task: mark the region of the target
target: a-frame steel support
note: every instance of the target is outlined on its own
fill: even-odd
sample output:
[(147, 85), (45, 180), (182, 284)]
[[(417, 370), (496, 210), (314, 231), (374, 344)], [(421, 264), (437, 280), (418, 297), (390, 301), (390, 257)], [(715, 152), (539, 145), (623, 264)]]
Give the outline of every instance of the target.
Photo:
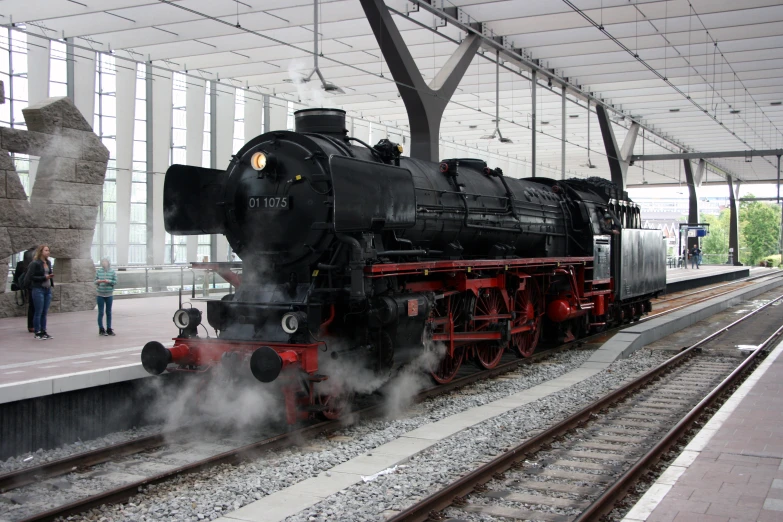
[(427, 84), (423, 78), (386, 5), (383, 0), (360, 0), (390, 72), (397, 85), (408, 114), (411, 136), (411, 157), (431, 161), (439, 161), (439, 131), (443, 112), (481, 44), (481, 38), (475, 34), (471, 34), (464, 40), (431, 82)]
[(739, 219), (737, 202), (739, 194), (740, 182), (733, 182), (732, 176), (727, 176), (726, 180), (729, 186), (730, 219), (729, 240), (729, 251), (728, 263), (736, 266), (740, 266), (739, 257)]
[(621, 148), (619, 147), (612, 128), (610, 119), (606, 108), (599, 104), (596, 107), (596, 111), (610, 168), (612, 182), (625, 192), (627, 185), (627, 172), (633, 154), (633, 150), (640, 127), (638, 123), (634, 122), (631, 126)]
[[(695, 225), (700, 222), (699, 217), (698, 190), (702, 183), (706, 165), (705, 160), (700, 160), (696, 170), (694, 171), (690, 160), (684, 160), (684, 164), (686, 180), (689, 192), (689, 204), (688, 225)], [(688, 237), (687, 242), (687, 246), (689, 250), (698, 245), (698, 237)]]

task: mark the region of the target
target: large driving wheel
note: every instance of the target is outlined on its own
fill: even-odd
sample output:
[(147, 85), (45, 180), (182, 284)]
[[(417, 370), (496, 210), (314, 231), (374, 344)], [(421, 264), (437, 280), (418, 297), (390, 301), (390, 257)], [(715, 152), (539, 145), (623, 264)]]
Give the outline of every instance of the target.
[(432, 377), (435, 382), (439, 384), (445, 384), (451, 382), (456, 375), (462, 363), (464, 355), (464, 350), (461, 348), (456, 348), (453, 357), (447, 353), (442, 357), (435, 368), (431, 372)]
[[(507, 307), (502, 294), (499, 289), (493, 288), (480, 289), (476, 301), (474, 312), (474, 317), (478, 317), (495, 316), (499, 314), (507, 314)], [(492, 369), (498, 365), (507, 346), (499, 341), (484, 341), (476, 344), (475, 351), (477, 364), (486, 369)], [(477, 331), (485, 331), (495, 329), (499, 323), (499, 319), (480, 319), (474, 321), (474, 329)]]
[[(448, 348), (441, 343), (430, 342), (430, 350), (437, 354), (438, 361), (430, 372), (434, 381), (439, 384), (445, 384), (451, 382), (456, 375), (463, 361), (464, 347), (455, 347), (453, 355), (449, 354)], [(455, 331), (462, 330), (464, 312), (463, 299), (460, 294), (454, 294), (445, 297), (438, 302), (432, 311), (432, 316), (436, 318), (444, 318), (448, 320), (443, 324), (439, 324), (433, 332), (446, 333), (450, 330), (450, 324), (453, 323)]]
[(528, 278), (524, 290), (517, 291), (514, 306), (514, 310), (517, 318), (513, 321), (512, 328), (527, 325), (531, 326), (530, 330), (525, 331), (512, 335), (511, 343), (515, 348), (519, 356), (524, 357), (530, 357), (534, 352), (540, 338), (542, 322), (541, 307), (541, 295), (539, 287), (534, 278)]

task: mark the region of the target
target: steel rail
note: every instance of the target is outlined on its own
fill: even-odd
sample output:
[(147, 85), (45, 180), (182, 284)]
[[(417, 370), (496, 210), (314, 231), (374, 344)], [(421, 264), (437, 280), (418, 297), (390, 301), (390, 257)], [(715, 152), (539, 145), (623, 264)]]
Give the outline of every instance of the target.
[(0, 475), (0, 494), (39, 481), (43, 478), (49, 478), (67, 473), (76, 469), (100, 464), (115, 458), (135, 454), (165, 445), (168, 441), (168, 434), (158, 434), (144, 437), (69, 456), (50, 462), (16, 470)]
[(759, 354), (766, 350), (769, 345), (783, 333), (783, 326), (781, 326), (751, 353), (741, 364), (690, 411), (652, 448), (615, 482), (574, 521), (579, 522), (585, 522), (597, 520), (601, 516), (610, 512), (616, 503), (626, 495), (628, 490), (655, 464), (678, 442), (705, 411), (710, 406), (739, 379), (742, 374), (755, 362)]
[[(5, 492), (43, 480), (71, 472), (76, 469), (102, 464), (117, 457), (128, 456), (160, 447), (170, 443), (174, 439), (183, 435), (176, 433), (153, 435), (120, 443), (90, 451), (64, 457), (55, 461), (16, 470), (0, 475), (0, 493)], [(503, 362), (493, 369), (475, 372), (469, 375), (458, 377), (450, 383), (423, 390), (416, 399), (420, 401), (475, 382), (481, 379), (490, 378), (514, 370), (523, 365), (533, 363), (555, 352), (567, 349), (572, 344), (565, 344), (557, 347), (536, 353), (532, 357)], [(730, 290), (641, 318), (638, 322), (647, 321), (704, 301), (730, 293)], [(775, 277), (783, 274), (766, 274), (731, 282), (719, 286), (702, 290), (702, 292), (740, 282), (763, 277)], [(596, 333), (578, 340), (583, 343), (621, 328), (626, 325), (621, 325), (610, 330)]]
[[(433, 494), (391, 518), (386, 522), (406, 522), (427, 520), (432, 512), (437, 512), (451, 505), (456, 498), (463, 497), (473, 492), (476, 487), (491, 480), (499, 473), (503, 472), (572, 430), (588, 423), (596, 414), (640, 389), (658, 377), (670, 371), (688, 359), (703, 345), (753, 316), (762, 310), (783, 299), (782, 295), (701, 340), (637, 378), (588, 405), (555, 425), (512, 448), (497, 458), (458, 479), (443, 489)], [(748, 368), (743, 361), (742, 369)]]

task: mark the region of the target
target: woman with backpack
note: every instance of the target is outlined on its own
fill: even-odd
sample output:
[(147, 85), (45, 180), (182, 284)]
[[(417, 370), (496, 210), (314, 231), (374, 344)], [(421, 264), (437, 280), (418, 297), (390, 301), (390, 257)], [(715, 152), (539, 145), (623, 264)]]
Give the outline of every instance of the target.
[[(117, 282), (116, 271), (111, 270), (110, 261), (107, 257), (101, 260), (101, 265), (96, 271), (95, 281), (97, 292), (98, 319), (99, 331), (99, 336), (114, 336), (115, 334), (112, 328), (112, 316), (113, 290)], [(103, 326), (103, 322), (104, 308), (106, 315), (106, 330)]]
[(47, 340), (53, 338), (46, 331), (47, 314), (52, 298), (52, 289), (54, 285), (54, 277), (51, 260), (49, 258), (50, 250), (48, 245), (41, 245), (35, 250), (34, 258), (25, 277), (29, 281), (32, 288), (32, 298), (34, 305), (34, 313), (33, 324), (36, 340)]
[(12, 291), (19, 291), (22, 297), (20, 307), (27, 303), (27, 324), (28, 332), (35, 333), (33, 322), (34, 314), (34, 304), (32, 298), (32, 292), (30, 287), (26, 280), (26, 274), (33, 259), (36, 248), (30, 248), (24, 252), (22, 260), (18, 261), (15, 268), (12, 285)]

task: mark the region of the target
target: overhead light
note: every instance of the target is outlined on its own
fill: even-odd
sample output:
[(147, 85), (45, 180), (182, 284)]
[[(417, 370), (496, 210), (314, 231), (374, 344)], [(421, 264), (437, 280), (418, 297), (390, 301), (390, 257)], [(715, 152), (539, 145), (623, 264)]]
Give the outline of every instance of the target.
[(500, 60), (499, 51), (496, 51), (496, 98), (495, 102), (496, 108), (496, 113), (493, 122), (495, 123), (495, 127), (491, 135), (485, 135), (480, 138), (493, 140), (497, 137), (500, 142), (504, 144), (509, 144), (514, 142), (511, 139), (503, 137), (499, 127), (500, 118), (499, 113), (500, 104), (499, 101), (499, 74)]
[(669, 112), (675, 113), (676, 112), (680, 112), (680, 109), (676, 108), (672, 109), (669, 109)]
[(780, 106), (783, 102), (779, 101), (775, 101), (770, 103), (771, 106)]
[(314, 20), (313, 35), (314, 33), (313, 69), (307, 77), (302, 78), (301, 82), (306, 83), (310, 81), (314, 75), (317, 75), (322, 85), (322, 89), (326, 92), (331, 93), (344, 94), (344, 90), (333, 83), (326, 81), (319, 67), (318, 62), (319, 53), (318, 44), (319, 27), (318, 12), (318, 0), (314, 0)]
[(547, 125), (551, 122), (547, 121), (541, 121), (541, 125)]
[(469, 128), (471, 129), (475, 129), (479, 126), (477, 125), (469, 125)]
[(730, 114), (738, 114), (742, 111), (735, 109), (730, 111)]
[(590, 169), (594, 169), (598, 167), (592, 163), (589, 154), (588, 156), (587, 162), (586, 164), (582, 164), (579, 166), (585, 167)]
[(570, 117), (568, 118), (577, 118), (580, 116), (577, 114), (573, 114), (568, 116)]

